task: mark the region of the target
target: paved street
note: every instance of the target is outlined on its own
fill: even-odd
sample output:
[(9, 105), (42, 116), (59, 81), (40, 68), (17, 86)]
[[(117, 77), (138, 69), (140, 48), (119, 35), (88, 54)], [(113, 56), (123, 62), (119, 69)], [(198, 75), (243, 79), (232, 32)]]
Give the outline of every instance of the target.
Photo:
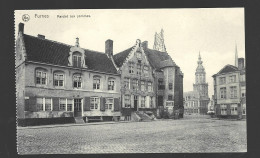
[(151, 122), (141, 122), (119, 123), (94, 125), (70, 126), (47, 128), (21, 128), (17, 129), (18, 149), (19, 154), (64, 154), (87, 153), (153, 153), (204, 152), (247, 152), (246, 124), (246, 120), (223, 120), (213, 119), (208, 116), (196, 116), (188, 115), (184, 119), (176, 120), (159, 120)]

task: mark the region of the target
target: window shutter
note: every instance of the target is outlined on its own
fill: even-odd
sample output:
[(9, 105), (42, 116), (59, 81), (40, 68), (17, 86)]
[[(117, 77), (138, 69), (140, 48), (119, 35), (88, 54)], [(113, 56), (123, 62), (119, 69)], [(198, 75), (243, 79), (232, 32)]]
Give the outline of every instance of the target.
[(25, 111), (30, 111), (30, 105), (29, 102), (30, 104), (29, 99), (25, 99)]
[(120, 110), (120, 106), (119, 99), (118, 98), (114, 98), (114, 111), (119, 111)]
[(53, 111), (59, 111), (59, 98), (57, 97), (53, 97)]
[(36, 112), (37, 110), (36, 105), (37, 107), (36, 102), (36, 98), (37, 97), (33, 96), (29, 98), (29, 111)]
[(134, 95), (132, 95), (131, 94), (130, 99), (131, 108), (134, 108)]
[(85, 97), (84, 102), (84, 111), (90, 111), (90, 97)]
[(100, 100), (100, 111), (105, 111), (105, 98), (101, 97)]

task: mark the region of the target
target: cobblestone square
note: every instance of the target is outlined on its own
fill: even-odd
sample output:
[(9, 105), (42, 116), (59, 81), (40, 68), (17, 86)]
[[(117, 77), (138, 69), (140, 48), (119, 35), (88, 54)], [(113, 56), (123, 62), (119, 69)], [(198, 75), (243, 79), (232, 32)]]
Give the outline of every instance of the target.
[(247, 152), (246, 120), (220, 120), (212, 118), (206, 115), (202, 116), (195, 116), (189, 115), (184, 118), (179, 120), (160, 120), (149, 122), (135, 122), (123, 123), (101, 124), (93, 125), (89, 124), (77, 126), (56, 126), (49, 128), (43, 126), (39, 128), (30, 128), (26, 127), (18, 128), (17, 133), (18, 154), (51, 154), (104, 153), (187, 153), (232, 152)]

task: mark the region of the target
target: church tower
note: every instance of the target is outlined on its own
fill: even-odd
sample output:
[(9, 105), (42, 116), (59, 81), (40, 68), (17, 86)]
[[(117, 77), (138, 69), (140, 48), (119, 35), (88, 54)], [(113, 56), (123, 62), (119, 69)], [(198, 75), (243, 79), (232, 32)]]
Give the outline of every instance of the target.
[(199, 55), (197, 63), (198, 65), (196, 69), (195, 76), (195, 84), (193, 84), (193, 91), (195, 91), (199, 92), (199, 95), (202, 100), (202, 98), (207, 99), (208, 97), (208, 83), (206, 83), (206, 73), (204, 68), (202, 64), (204, 62), (201, 60), (201, 56), (199, 52)]
[(157, 31), (155, 34), (154, 44), (153, 49), (156, 50), (163, 52), (166, 52), (166, 48), (164, 42), (164, 32), (162, 28), (161, 31), (158, 35)]

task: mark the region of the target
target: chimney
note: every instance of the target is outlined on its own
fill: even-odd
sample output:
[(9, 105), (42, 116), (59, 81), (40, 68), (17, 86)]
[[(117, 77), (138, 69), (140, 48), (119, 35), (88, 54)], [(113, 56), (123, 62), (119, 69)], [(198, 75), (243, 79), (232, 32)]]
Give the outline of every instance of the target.
[(238, 69), (240, 70), (244, 69), (244, 58), (238, 58)]
[(144, 50), (148, 48), (148, 41), (144, 41), (143, 43), (142, 41), (142, 46)]
[(20, 31), (23, 35), (24, 31), (24, 23), (19, 23), (19, 24), (18, 28), (19, 26), (18, 34)]
[(38, 34), (38, 38), (43, 39), (45, 39), (45, 36), (40, 34)]
[(109, 39), (107, 41), (106, 39), (105, 46), (105, 54), (107, 54), (109, 58), (113, 56), (113, 41)]

